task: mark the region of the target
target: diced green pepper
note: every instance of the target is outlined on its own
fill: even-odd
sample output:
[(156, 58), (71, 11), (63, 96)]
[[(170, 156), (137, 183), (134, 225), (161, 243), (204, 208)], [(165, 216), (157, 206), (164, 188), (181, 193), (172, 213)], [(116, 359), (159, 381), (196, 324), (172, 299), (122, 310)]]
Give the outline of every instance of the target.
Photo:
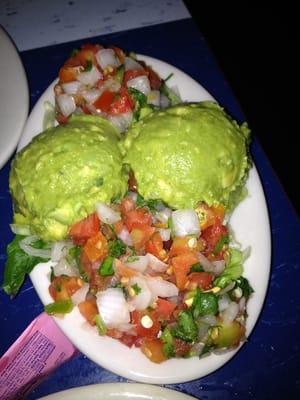
[(49, 304), (44, 307), (46, 313), (50, 315), (61, 314), (65, 314), (70, 313), (73, 309), (74, 306), (71, 300), (63, 300), (61, 301), (57, 301)]

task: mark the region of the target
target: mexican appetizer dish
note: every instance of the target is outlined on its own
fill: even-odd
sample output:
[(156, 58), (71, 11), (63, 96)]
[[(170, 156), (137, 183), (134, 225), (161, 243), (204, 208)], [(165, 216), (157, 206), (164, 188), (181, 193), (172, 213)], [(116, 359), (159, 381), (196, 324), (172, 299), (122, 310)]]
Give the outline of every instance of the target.
[[(14, 220), (11, 226), (16, 238), (8, 245), (3, 287), (7, 294), (16, 295), (28, 273), (39, 263), (50, 261), (49, 292), (53, 301), (44, 308), (49, 315), (63, 315), (78, 307), (84, 321), (101, 335), (109, 336), (129, 347), (138, 347), (152, 362), (159, 363), (171, 358), (194, 357), (235, 348), (245, 339), (247, 311), (247, 302), (253, 291), (251, 284), (243, 275), (243, 262), (249, 254), (249, 250), (240, 248), (229, 225), (229, 218), (238, 203), (247, 195), (245, 185), (251, 165), (249, 154), (249, 131), (246, 124), (238, 125), (216, 102), (180, 103), (166, 87), (166, 83), (151, 68), (124, 54), (120, 49), (85, 46), (67, 61), (60, 71), (59, 82), (55, 88), (57, 126), (48, 129), (37, 136), (15, 156), (10, 173), (10, 186), (14, 209)], [(66, 115), (63, 102), (70, 97), (75, 103)], [(102, 98), (106, 92), (114, 93), (107, 105)], [(127, 121), (124, 126), (114, 122), (115, 116)], [(155, 93), (159, 100), (154, 105), (151, 99)], [(87, 95), (99, 95), (92, 103)], [(118, 86), (110, 86), (112, 80), (120, 82)]]

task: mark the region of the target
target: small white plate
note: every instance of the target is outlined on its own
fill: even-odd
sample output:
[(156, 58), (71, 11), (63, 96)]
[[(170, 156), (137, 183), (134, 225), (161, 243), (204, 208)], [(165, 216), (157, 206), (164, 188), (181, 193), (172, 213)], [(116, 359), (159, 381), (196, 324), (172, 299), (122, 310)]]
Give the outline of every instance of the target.
[(195, 398), (177, 391), (161, 387), (142, 384), (130, 383), (108, 383), (106, 384), (98, 384), (85, 386), (71, 389), (52, 394), (39, 399), (40, 400), (116, 400), (129, 400), (133, 399), (138, 400), (195, 400)]
[[(200, 360), (196, 357), (185, 359), (171, 359), (159, 364), (152, 363), (141, 352), (138, 348), (130, 349), (118, 341), (108, 337), (100, 337), (95, 328), (88, 325), (76, 307), (73, 311), (62, 319), (55, 319), (65, 334), (82, 353), (99, 365), (121, 376), (141, 382), (161, 384), (178, 383), (200, 378), (218, 369), (231, 359), (238, 349), (219, 355), (213, 354)], [(248, 336), (253, 329), (258, 318), (263, 304), (269, 279), (271, 246), (270, 241), (270, 229), (267, 208), (261, 183), (256, 168), (252, 167), (247, 184), (249, 195), (236, 209), (230, 221), (237, 241), (241, 243), (243, 248), (251, 246), (251, 255), (245, 263), (245, 275), (249, 280), (255, 291), (248, 304), (248, 315), (246, 330)], [(193, 79), (181, 71), (166, 63), (146, 56), (140, 56), (159, 73), (161, 77), (166, 78), (170, 73), (174, 74), (168, 84), (177, 86), (183, 100), (188, 101), (194, 101), (213, 100), (210, 94)], [(53, 83), (45, 92), (37, 103), (28, 119), (18, 148), (20, 149), (42, 130), (44, 111), (44, 101), (54, 102)], [(42, 302), (47, 304), (53, 301), (48, 291), (51, 263), (37, 265), (30, 275), (33, 284)]]
[(1, 56), (0, 63), (0, 119), (1, 123), (0, 130), (0, 168), (3, 166), (12, 154), (16, 147), (18, 142), (28, 114), (29, 104), (29, 94), (27, 81), (24, 69), (21, 60), (15, 47), (11, 40), (0, 26), (0, 52)]

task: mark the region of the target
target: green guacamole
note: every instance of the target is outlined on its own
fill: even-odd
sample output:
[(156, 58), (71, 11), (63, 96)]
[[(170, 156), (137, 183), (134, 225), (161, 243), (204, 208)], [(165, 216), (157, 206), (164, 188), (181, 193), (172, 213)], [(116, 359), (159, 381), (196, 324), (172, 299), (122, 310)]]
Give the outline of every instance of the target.
[(203, 102), (195, 104), (181, 104), (162, 111), (153, 113), (136, 123), (128, 132), (123, 144), (125, 155), (124, 162), (130, 166), (134, 173), (140, 194), (147, 199), (161, 199), (173, 208), (180, 208), (195, 207), (199, 201), (205, 201), (209, 206), (221, 204), (230, 210), (241, 198), (243, 189), (250, 163), (248, 155), (249, 130), (246, 124), (240, 126), (226, 114), (220, 106), (211, 102)]
[(59, 240), (66, 236), (70, 225), (76, 221), (80, 220), (95, 211), (95, 204), (99, 201), (110, 203), (113, 199), (123, 196), (127, 187), (127, 176), (122, 167), (122, 157), (118, 145), (120, 135), (110, 122), (100, 117), (83, 115), (81, 116), (73, 116), (68, 124), (49, 129), (34, 138), (31, 143), (18, 153), (13, 162), (10, 174), (10, 189), (12, 194), (14, 206), (14, 223), (21, 225), (28, 225), (32, 233), (36, 234), (46, 241)]

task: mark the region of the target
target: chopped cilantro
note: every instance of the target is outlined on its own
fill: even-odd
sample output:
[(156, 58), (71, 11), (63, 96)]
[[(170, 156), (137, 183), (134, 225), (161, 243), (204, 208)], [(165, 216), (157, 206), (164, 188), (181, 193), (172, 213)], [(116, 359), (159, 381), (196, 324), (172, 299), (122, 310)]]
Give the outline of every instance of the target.
[(202, 272), (204, 271), (203, 268), (200, 263), (195, 263), (197, 264), (192, 265), (190, 269), (189, 273), (196, 272)]
[(177, 321), (177, 325), (172, 329), (172, 335), (184, 341), (189, 342), (194, 342), (197, 340), (198, 336), (198, 328), (196, 324), (190, 311), (191, 310), (184, 310), (179, 313)]
[(229, 236), (227, 235), (223, 235), (218, 241), (214, 248), (213, 253), (215, 255), (216, 255), (222, 250), (223, 246), (229, 244)]
[(84, 70), (86, 72), (88, 72), (92, 70), (93, 64), (91, 60), (87, 60), (87, 62), (86, 66)]
[(130, 287), (134, 290), (134, 291), (137, 296), (141, 291), (142, 291), (140, 287), (139, 287), (137, 283), (136, 283)]
[(108, 245), (109, 249), (109, 255), (114, 258), (117, 258), (126, 253), (126, 246), (124, 242), (120, 239), (115, 239), (117, 240), (109, 241)]

